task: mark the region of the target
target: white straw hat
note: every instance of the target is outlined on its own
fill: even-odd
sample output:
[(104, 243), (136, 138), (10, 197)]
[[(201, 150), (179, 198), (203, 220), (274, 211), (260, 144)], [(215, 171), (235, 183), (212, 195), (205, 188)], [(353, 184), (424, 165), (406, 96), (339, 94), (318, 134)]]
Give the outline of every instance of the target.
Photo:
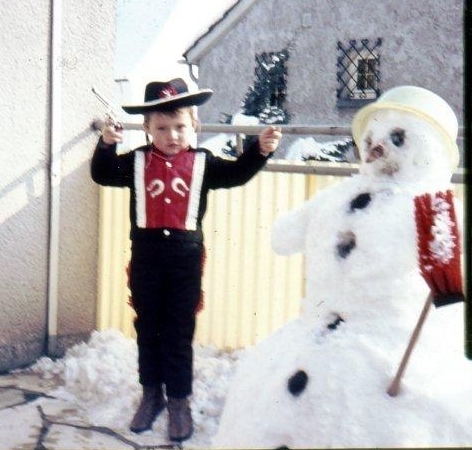
[(453, 168), (457, 167), (459, 160), (459, 152), (457, 144), (458, 123), (457, 118), (451, 107), (439, 96), (428, 90), (420, 87), (412, 86), (399, 86), (389, 90), (384, 93), (374, 102), (360, 109), (355, 115), (352, 122), (352, 134), (357, 146), (359, 146), (367, 123), (371, 114), (378, 110), (393, 110), (409, 112), (431, 123), (441, 134)]

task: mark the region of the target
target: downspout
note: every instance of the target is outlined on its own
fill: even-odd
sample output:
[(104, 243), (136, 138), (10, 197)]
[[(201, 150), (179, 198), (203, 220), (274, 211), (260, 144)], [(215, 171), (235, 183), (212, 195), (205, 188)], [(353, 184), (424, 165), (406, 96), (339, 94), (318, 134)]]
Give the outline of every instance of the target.
[(62, 29), (62, 0), (51, 0), (51, 29), (50, 40), (51, 44), (50, 63), (50, 143), (49, 166), (49, 227), (48, 260), (47, 307), (47, 323), (46, 354), (52, 357), (57, 356), (58, 298), (59, 244), (61, 168), (61, 79)]
[(197, 84), (198, 84), (198, 75), (196, 75), (194, 71), (199, 68), (198, 67), (198, 66), (188, 61), (187, 57), (184, 55), (183, 59), (179, 60), (178, 63), (187, 65), (188, 66), (189, 76), (191, 80)]

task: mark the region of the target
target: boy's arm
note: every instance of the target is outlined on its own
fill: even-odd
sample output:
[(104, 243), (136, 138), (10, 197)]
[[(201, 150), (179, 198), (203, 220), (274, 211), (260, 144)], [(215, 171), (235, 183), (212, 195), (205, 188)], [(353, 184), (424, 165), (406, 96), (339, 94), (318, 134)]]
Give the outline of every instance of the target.
[(264, 167), (268, 159), (277, 147), (281, 134), (276, 127), (269, 127), (262, 131), (257, 140), (248, 145), (240, 156), (235, 160), (229, 160), (209, 155), (209, 168), (208, 173), (209, 187), (213, 189), (218, 188), (228, 188), (245, 184), (259, 171)]
[(271, 240), (273, 250), (278, 254), (287, 256), (295, 253), (304, 252), (306, 231), (308, 226), (309, 214), (309, 202), (306, 202), (298, 208), (288, 212), (277, 218), (272, 227)]
[(117, 144), (106, 144), (100, 136), (91, 161), (91, 178), (97, 183), (104, 186), (123, 187), (131, 187), (133, 177), (132, 175), (133, 161), (132, 153), (128, 153), (123, 155), (117, 155), (116, 150)]

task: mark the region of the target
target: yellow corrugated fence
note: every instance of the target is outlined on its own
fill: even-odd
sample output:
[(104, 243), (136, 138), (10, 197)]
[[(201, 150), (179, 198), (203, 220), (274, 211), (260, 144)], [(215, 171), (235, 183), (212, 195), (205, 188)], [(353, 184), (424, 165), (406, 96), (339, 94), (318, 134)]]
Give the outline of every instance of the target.
[[(299, 205), (310, 196), (315, 188), (315, 177), (326, 183), (328, 178), (296, 173), (261, 172), (243, 187), (217, 190), (210, 193), (207, 213), (204, 219), (204, 230), (207, 255), (203, 281), (205, 296), (205, 308), (198, 315), (196, 341), (202, 344), (211, 344), (221, 348), (238, 348), (252, 345), (298, 315), (300, 303), (304, 289), (302, 255), (286, 257), (276, 255), (271, 248), (271, 227), (277, 216)], [(129, 294), (125, 269), (130, 257), (128, 206), (129, 194), (128, 189), (100, 188), (101, 202), (99, 263), (98, 329), (117, 328), (128, 336), (135, 337), (133, 325), (134, 312), (127, 303)]]

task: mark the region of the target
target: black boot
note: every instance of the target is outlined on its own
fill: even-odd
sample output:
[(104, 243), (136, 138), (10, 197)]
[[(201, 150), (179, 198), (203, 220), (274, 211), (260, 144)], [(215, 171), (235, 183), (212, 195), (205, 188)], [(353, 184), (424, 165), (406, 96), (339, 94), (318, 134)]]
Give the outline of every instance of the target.
[(171, 440), (180, 442), (189, 438), (190, 438), (193, 432), (193, 422), (188, 398), (183, 398), (181, 399), (169, 397), (167, 406), (169, 414), (169, 422), (168, 427), (169, 437)]
[(152, 385), (153, 386), (143, 386), (143, 394), (141, 402), (134, 416), (130, 425), (130, 429), (132, 432), (139, 433), (148, 430), (152, 428), (152, 424), (156, 417), (162, 412), (166, 405), (161, 386), (160, 385), (156, 386)]

